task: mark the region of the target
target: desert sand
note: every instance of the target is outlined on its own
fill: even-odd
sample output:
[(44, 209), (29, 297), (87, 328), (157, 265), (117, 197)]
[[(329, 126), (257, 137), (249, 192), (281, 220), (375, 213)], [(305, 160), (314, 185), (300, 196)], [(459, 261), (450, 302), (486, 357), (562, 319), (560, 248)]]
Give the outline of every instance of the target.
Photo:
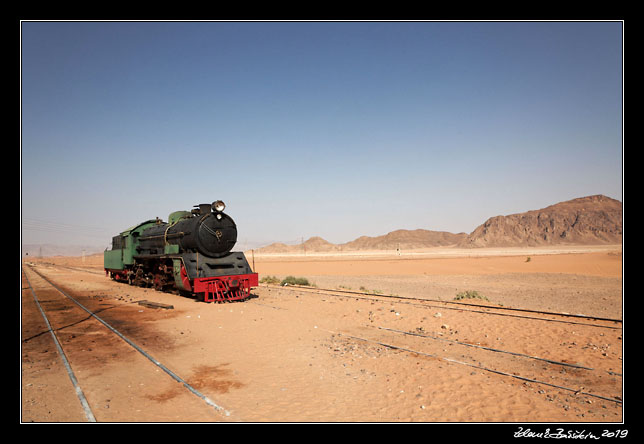
[[(87, 420), (35, 302), (26, 279), (31, 283), (61, 343), (97, 421), (110, 422), (333, 422), (518, 423), (620, 423), (623, 419), (622, 323), (571, 319), (550, 321), (522, 316), (496, 315), (449, 303), (460, 292), (473, 289), (487, 299), (463, 301), (483, 306), (520, 308), (621, 319), (624, 307), (621, 244), (596, 247), (480, 249), (431, 249), (419, 251), (300, 255), (246, 255), (260, 276), (305, 276), (319, 291), (261, 284), (245, 303), (209, 304), (171, 293), (163, 293), (111, 281), (102, 271), (102, 254), (83, 258), (57, 257), (27, 259), (31, 265), (132, 340), (220, 407), (214, 408), (173, 380), (46, 284), (30, 267), (23, 266), (21, 336), (22, 366), (22, 422), (83, 422)], [(373, 299), (355, 294), (328, 294), (323, 288), (427, 299), (432, 303), (405, 299)], [(141, 299), (174, 306), (170, 309), (157, 309), (137, 304)], [(575, 365), (569, 366), (529, 358), (524, 355)], [(493, 352), (479, 347), (515, 353)]]

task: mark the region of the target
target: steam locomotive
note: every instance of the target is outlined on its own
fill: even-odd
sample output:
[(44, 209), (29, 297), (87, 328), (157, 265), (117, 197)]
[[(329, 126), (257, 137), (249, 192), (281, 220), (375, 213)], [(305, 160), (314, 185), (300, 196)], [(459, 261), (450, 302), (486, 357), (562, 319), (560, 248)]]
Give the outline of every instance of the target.
[(223, 212), (225, 208), (224, 202), (218, 200), (210, 204), (195, 205), (192, 211), (177, 211), (170, 214), (166, 223), (158, 218), (140, 223), (113, 237), (111, 250), (104, 250), (104, 268), (107, 275), (116, 280), (143, 287), (151, 287), (160, 291), (174, 289), (195, 295), (208, 302), (240, 301), (249, 297), (251, 288), (258, 286), (258, 274), (253, 272), (243, 252), (231, 252), (237, 240), (237, 228), (232, 218)]

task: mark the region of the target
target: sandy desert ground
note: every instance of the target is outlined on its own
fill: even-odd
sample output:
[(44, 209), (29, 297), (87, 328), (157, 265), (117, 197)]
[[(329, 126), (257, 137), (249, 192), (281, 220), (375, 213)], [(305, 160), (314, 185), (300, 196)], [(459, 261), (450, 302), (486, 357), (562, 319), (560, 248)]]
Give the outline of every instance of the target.
[[(22, 296), (21, 329), (21, 422), (83, 422), (88, 421), (32, 294), (30, 283), (58, 338), (97, 422), (334, 422), (517, 423), (619, 423), (623, 421), (623, 332), (621, 322), (550, 316), (529, 312), (484, 313), (486, 306), (579, 314), (621, 320), (624, 308), (621, 245), (556, 249), (436, 249), (398, 254), (387, 252), (333, 255), (246, 255), (260, 276), (305, 276), (318, 290), (262, 285), (252, 291), (252, 298), (242, 303), (208, 304), (175, 294), (158, 292), (111, 281), (102, 273), (102, 256), (25, 259), (21, 278)], [(36, 272), (51, 280), (214, 403), (209, 404), (168, 375), (47, 284)], [(461, 301), (482, 306), (452, 304), (457, 293), (473, 289), (486, 298)], [(324, 288), (428, 300), (380, 298), (351, 293), (326, 293)], [(144, 300), (173, 305), (172, 309), (151, 308), (137, 303)]]

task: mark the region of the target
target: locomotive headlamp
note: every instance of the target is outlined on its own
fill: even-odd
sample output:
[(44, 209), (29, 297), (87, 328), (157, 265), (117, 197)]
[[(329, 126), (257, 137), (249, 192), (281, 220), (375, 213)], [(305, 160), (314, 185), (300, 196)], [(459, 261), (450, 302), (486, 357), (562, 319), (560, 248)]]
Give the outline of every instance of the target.
[(225, 207), (225, 203), (223, 201), (219, 200), (218, 200), (214, 202), (213, 201), (212, 207), (213, 207), (215, 211), (220, 212), (224, 211)]

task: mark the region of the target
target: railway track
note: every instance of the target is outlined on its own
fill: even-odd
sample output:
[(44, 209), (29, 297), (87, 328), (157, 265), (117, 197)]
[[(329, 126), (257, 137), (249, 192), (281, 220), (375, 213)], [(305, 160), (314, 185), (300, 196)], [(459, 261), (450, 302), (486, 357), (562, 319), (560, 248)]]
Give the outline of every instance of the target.
[[(426, 331), (421, 331), (411, 324), (381, 323), (344, 324), (341, 328), (334, 324), (327, 324), (321, 319), (316, 319), (321, 331), (329, 333), (331, 343), (356, 345), (366, 348), (383, 348), (399, 352), (402, 366), (411, 361), (405, 357), (415, 358), (421, 356), (492, 375), (501, 379), (519, 381), (539, 393), (549, 390), (556, 399), (570, 398), (569, 403), (586, 403), (590, 402), (612, 404), (621, 408), (622, 402), (622, 387), (621, 374), (595, 365), (598, 361), (591, 362), (570, 358), (561, 349), (558, 359), (513, 351), (512, 347), (507, 348), (451, 339), (448, 335), (441, 337)], [(389, 313), (390, 304), (400, 304), (416, 308), (439, 308), (443, 310), (454, 310), (454, 316), (467, 316), (468, 322), (476, 323), (476, 316), (501, 316), (499, 323), (531, 324), (546, 323), (534, 329), (548, 328), (567, 329), (566, 324), (573, 326), (581, 332), (599, 331), (594, 335), (617, 335), (621, 333), (621, 320), (573, 314), (488, 306), (454, 301), (440, 301), (417, 298), (373, 294), (362, 292), (296, 286), (292, 287), (270, 286), (261, 284), (261, 287), (288, 291), (295, 295), (308, 292), (323, 296), (314, 300), (321, 304), (328, 304), (332, 297), (342, 298), (348, 302), (355, 300), (356, 308), (360, 308), (361, 300), (368, 304), (371, 310), (383, 308), (382, 312)], [(293, 316), (301, 315), (296, 306), (288, 303), (292, 299), (282, 297), (288, 293), (261, 294), (261, 304), (257, 299), (246, 303), (285, 312), (293, 311)], [(342, 313), (345, 304), (337, 304), (338, 313)], [(97, 273), (79, 268), (72, 268), (76, 271)], [(79, 377), (81, 389), (83, 380)]]
[[(570, 324), (589, 325), (601, 328), (622, 329), (622, 319), (562, 312), (557, 312), (510, 307), (492, 306), (456, 301), (440, 300), (428, 298), (380, 294), (350, 290), (333, 289), (303, 286), (281, 286), (269, 284), (259, 284), (268, 288), (281, 288), (290, 290), (305, 291), (339, 297), (352, 297), (373, 300), (394, 300), (405, 303), (432, 308), (436, 308), (438, 304), (443, 309), (463, 310), (494, 315), (515, 317), (552, 322), (561, 322)], [(102, 272), (76, 267), (49, 264), (50, 266), (93, 274), (102, 275)]]
[[(341, 337), (385, 347), (390, 349), (403, 351), (415, 356), (424, 356), (441, 360), (449, 363), (466, 366), (475, 369), (539, 385), (555, 388), (578, 395), (602, 400), (622, 405), (621, 395), (608, 395), (586, 391), (584, 385), (596, 385), (587, 381), (601, 377), (597, 375), (604, 372), (580, 365), (563, 362), (502, 350), (480, 347), (482, 349), (498, 353), (504, 353), (529, 360), (543, 361), (553, 365), (549, 367), (545, 366), (536, 372), (539, 376), (523, 376), (514, 370), (505, 371), (496, 364), (492, 365), (482, 363), (480, 356), (462, 355), (462, 359), (457, 359), (434, 352), (424, 351), (417, 347), (411, 348), (407, 345), (400, 345), (396, 340), (385, 342), (380, 339), (367, 338), (346, 333), (338, 332), (329, 332)], [(377, 328), (403, 335), (413, 335), (423, 338), (434, 339), (438, 338), (382, 327)], [(566, 367), (571, 368), (578, 371), (566, 373), (560, 369)], [(621, 378), (621, 374), (606, 372), (610, 375)], [(470, 344), (453, 342), (461, 346), (473, 346)], [(528, 369), (528, 365), (523, 364), (524, 368)], [(606, 385), (603, 382), (597, 385)]]
[(289, 290), (304, 291), (338, 297), (351, 297), (376, 301), (391, 300), (398, 302), (422, 307), (464, 311), (500, 316), (504, 316), (550, 322), (557, 322), (611, 329), (622, 330), (622, 319), (599, 317), (590, 315), (545, 311), (509, 307), (489, 306), (472, 303), (431, 299), (427, 298), (380, 294), (347, 290), (331, 289), (302, 286), (280, 286), (268, 284), (260, 284), (269, 288), (284, 288)]
[[(58, 355), (62, 361), (71, 382), (69, 389), (74, 391), (82, 408), (86, 422), (105, 421), (131, 421), (134, 415), (132, 402), (126, 401), (125, 394), (129, 400), (144, 396), (135, 389), (129, 390), (125, 388), (154, 384), (167, 385), (168, 381), (175, 381), (188, 394), (199, 402), (191, 402), (199, 410), (205, 407), (200, 414), (211, 420), (224, 419), (232, 414), (194, 387), (178, 374), (154, 357), (150, 353), (97, 314), (99, 311), (108, 310), (113, 307), (104, 307), (91, 309), (28, 264), (21, 269), (29, 291), (47, 329), (45, 333), (49, 333), (55, 345)], [(122, 399), (120, 416), (104, 415), (99, 401), (100, 395), (88, 396), (88, 391), (95, 391), (96, 383), (95, 371), (87, 373), (87, 363), (94, 360), (101, 361), (106, 353), (111, 353), (110, 364), (105, 363), (104, 368), (132, 367), (132, 372), (124, 372), (132, 376), (132, 380), (114, 380), (114, 376), (107, 376), (103, 385), (115, 387), (113, 395), (108, 392), (101, 394), (111, 400), (120, 396)], [(88, 348), (87, 343), (75, 341), (81, 336), (85, 338), (94, 336), (96, 345)], [(70, 327), (83, 328), (75, 333), (69, 333)], [(23, 338), (23, 345), (32, 338), (30, 338)], [(133, 360), (132, 353), (140, 358)], [(121, 370), (117, 379), (124, 375)]]
[[(421, 331), (405, 330), (383, 326), (366, 324), (361, 326), (327, 331), (335, 337), (369, 346), (378, 346), (400, 351), (413, 356), (423, 356), (501, 376), (522, 381), (527, 384), (553, 388), (571, 395), (622, 405), (622, 389), (621, 373), (593, 367), (567, 359), (557, 360), (474, 343), (456, 340)], [(426, 308), (454, 309), (467, 314), (509, 316), (517, 322), (529, 322), (538, 321), (564, 323), (596, 329), (621, 330), (621, 320), (563, 313), (491, 307), (472, 304), (444, 301), (427, 301), (419, 298), (379, 295), (350, 291), (295, 286), (291, 287), (269, 286), (275, 288), (314, 293), (325, 297), (331, 296), (376, 302), (392, 302)]]

